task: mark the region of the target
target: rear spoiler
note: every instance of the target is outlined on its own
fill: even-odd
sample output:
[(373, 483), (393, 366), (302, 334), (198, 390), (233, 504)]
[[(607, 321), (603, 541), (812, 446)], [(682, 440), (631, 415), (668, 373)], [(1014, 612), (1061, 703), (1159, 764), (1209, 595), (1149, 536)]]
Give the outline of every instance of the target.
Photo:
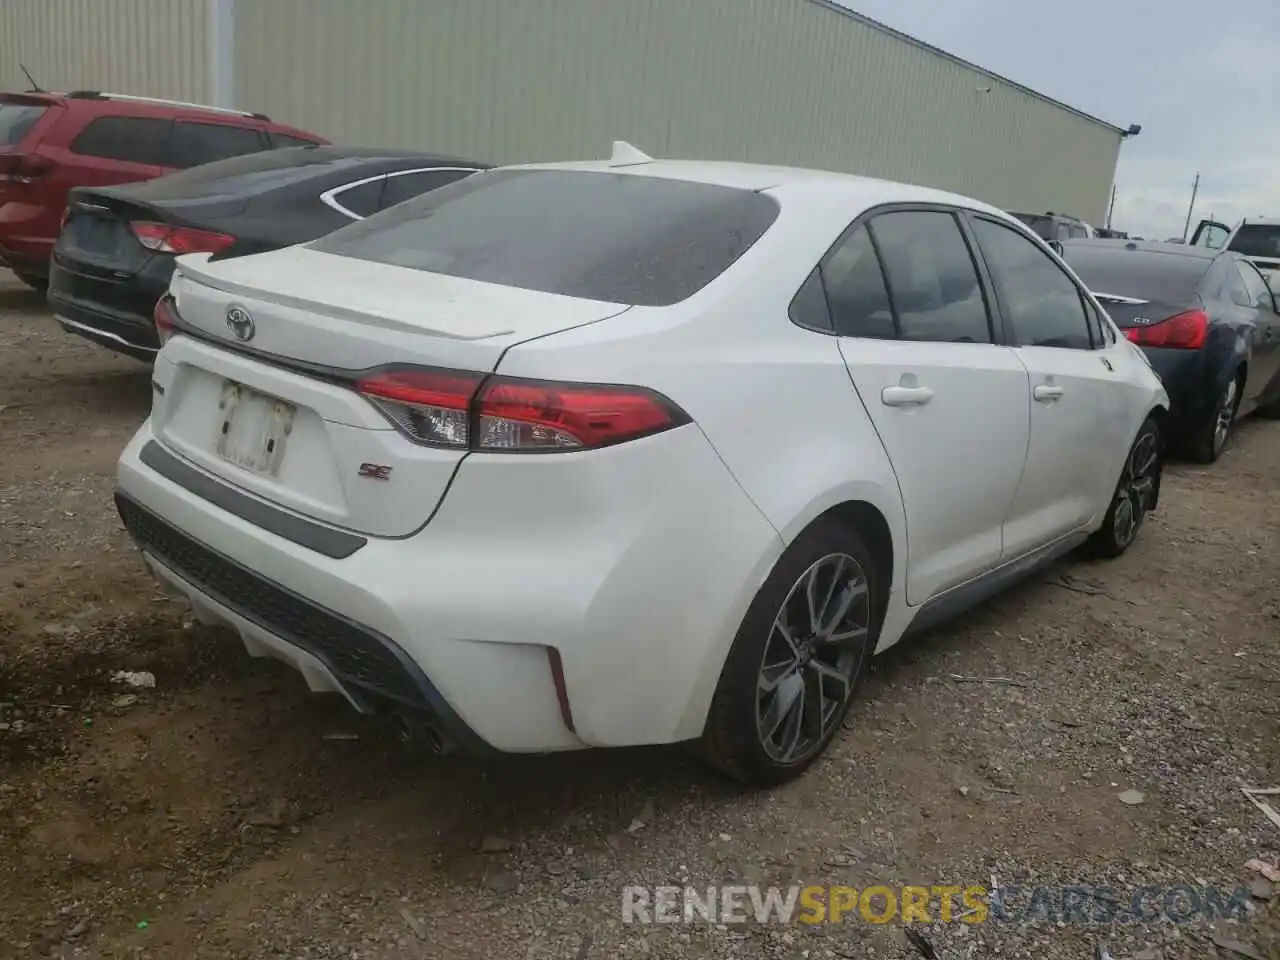
[(0, 92), (0, 103), (21, 104), (35, 106), (51, 106), (59, 104), (61, 98), (56, 94), (33, 92), (12, 93), (8, 92)]

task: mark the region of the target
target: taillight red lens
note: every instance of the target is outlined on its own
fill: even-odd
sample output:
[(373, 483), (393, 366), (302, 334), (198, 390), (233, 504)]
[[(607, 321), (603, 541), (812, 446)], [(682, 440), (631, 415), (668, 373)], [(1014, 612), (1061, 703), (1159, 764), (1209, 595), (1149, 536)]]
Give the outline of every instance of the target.
[(1206, 312), (1200, 309), (1194, 309), (1176, 315), (1158, 323), (1147, 326), (1127, 328), (1123, 331), (1127, 339), (1138, 345), (1155, 348), (1198, 349), (1205, 345), (1210, 321)]
[(380, 372), (360, 380), (355, 387), (377, 405), (411, 440), (429, 445), (493, 452), (551, 452), (599, 448), (642, 437), (690, 422), (688, 415), (663, 395), (641, 387), (547, 382), (443, 370), (412, 369)]
[(173, 226), (167, 224), (151, 222), (131, 222), (130, 227), (138, 241), (149, 250), (177, 255), (193, 253), (217, 253), (235, 242), (234, 236), (216, 232)]
[(176, 332), (176, 302), (172, 295), (166, 294), (157, 302), (153, 315), (154, 322), (159, 341), (162, 347)]
[(6, 182), (26, 184), (37, 180), (51, 172), (55, 166), (52, 160), (39, 156), (19, 153), (0, 156), (0, 182)]
[(549, 383), (495, 377), (485, 385), (478, 400), (479, 430), (475, 446), (487, 450), (560, 450), (601, 447), (659, 432), (687, 421), (666, 399), (642, 388)]
[(414, 369), (384, 371), (358, 381), (357, 389), (376, 404), (393, 423), (412, 440), (429, 445), (464, 448), (469, 446), (470, 405), (477, 388), (483, 379), (482, 375), (443, 370)]

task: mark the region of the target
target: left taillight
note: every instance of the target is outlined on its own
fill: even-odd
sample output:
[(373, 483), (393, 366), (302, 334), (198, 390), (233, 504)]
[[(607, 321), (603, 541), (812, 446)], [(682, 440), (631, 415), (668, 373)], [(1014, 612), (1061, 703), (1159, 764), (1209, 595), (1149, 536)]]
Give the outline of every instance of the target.
[(177, 255), (193, 253), (217, 253), (232, 245), (236, 238), (232, 235), (216, 232), (175, 226), (154, 222), (135, 221), (129, 224), (131, 231), (142, 246), (152, 251)]
[(1206, 342), (1210, 322), (1207, 313), (1201, 309), (1193, 309), (1173, 316), (1157, 323), (1144, 326), (1126, 328), (1123, 332), (1127, 339), (1140, 346), (1155, 348), (1184, 349), (1200, 349)]
[(485, 452), (537, 453), (564, 452), (605, 447), (655, 434), (690, 422), (689, 416), (665, 396), (643, 387), (553, 382), (444, 370), (414, 368), (378, 372), (358, 380), (355, 388), (376, 405), (410, 440), (426, 445)]
[(54, 170), (55, 164), (47, 158), (36, 155), (20, 153), (0, 155), (0, 181), (21, 184), (29, 184), (42, 178)]
[(176, 321), (177, 317), (176, 302), (171, 294), (166, 294), (156, 304), (153, 314), (154, 324), (161, 347), (176, 333)]

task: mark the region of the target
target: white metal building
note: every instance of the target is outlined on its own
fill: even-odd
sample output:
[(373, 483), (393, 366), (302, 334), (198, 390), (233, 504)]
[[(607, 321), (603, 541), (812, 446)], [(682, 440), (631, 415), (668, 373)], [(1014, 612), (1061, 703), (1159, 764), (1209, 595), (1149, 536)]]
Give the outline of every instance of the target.
[(45, 89), (91, 89), (198, 101), (255, 110), (338, 141), (425, 149), (500, 163), (603, 156), (611, 140), (626, 139), (652, 155), (787, 163), (868, 174), (955, 190), (1011, 210), (1067, 212), (1097, 223), (1104, 219), (1124, 131), (824, 0), (1, 0), (0, 5), (0, 89), (24, 90), (23, 63)]

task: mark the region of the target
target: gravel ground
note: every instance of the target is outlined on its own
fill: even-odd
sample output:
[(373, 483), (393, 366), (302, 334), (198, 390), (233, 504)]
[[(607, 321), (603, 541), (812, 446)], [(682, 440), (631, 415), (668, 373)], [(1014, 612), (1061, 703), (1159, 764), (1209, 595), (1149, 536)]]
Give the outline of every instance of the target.
[[(1115, 957), (1280, 957), (1280, 900), (1244, 864), (1280, 858), (1280, 829), (1244, 798), (1239, 785), (1280, 786), (1280, 705), (1275, 651), (1280, 633), (1280, 424), (1244, 423), (1223, 460), (1212, 468), (1171, 467), (1163, 506), (1127, 557), (1110, 564), (1067, 563), (939, 633), (880, 658), (842, 737), (810, 776), (772, 793), (744, 793), (707, 773), (677, 748), (516, 759), (485, 766), (422, 754), (384, 725), (306, 691), (298, 677), (191, 623), (182, 607), (161, 597), (121, 533), (110, 501), (112, 462), (150, 403), (147, 370), (60, 333), (38, 296), (0, 274), (0, 901), (0, 957), (381, 958), (904, 958), (930, 955), (909, 941), (902, 924), (622, 924), (624, 886), (797, 885), (1108, 885), (1123, 904), (1140, 887), (1255, 885), (1235, 920), (1143, 923), (1057, 921), (913, 924), (939, 957), (1087, 958), (1105, 941)], [(108, 679), (113, 670), (151, 671), (157, 686), (132, 690)], [(1018, 684), (958, 682), (951, 675), (1010, 678)]]

